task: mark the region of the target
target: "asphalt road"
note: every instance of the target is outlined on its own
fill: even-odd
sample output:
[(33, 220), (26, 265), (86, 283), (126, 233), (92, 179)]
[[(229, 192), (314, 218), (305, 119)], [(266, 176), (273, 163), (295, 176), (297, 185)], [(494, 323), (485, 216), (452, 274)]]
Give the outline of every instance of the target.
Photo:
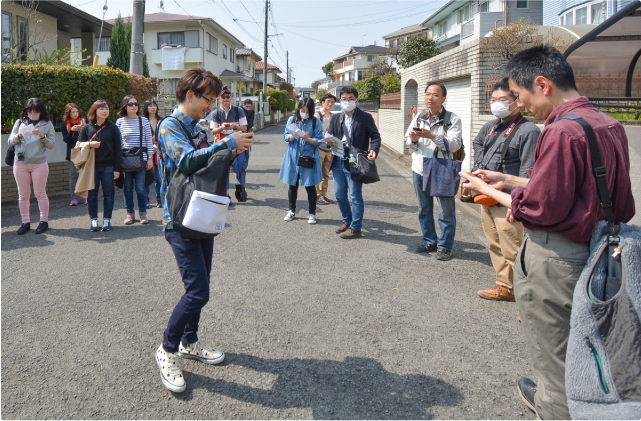
[[(51, 200), (50, 229), (45, 235), (15, 235), (20, 223), (17, 205), (2, 205), (2, 305), (1, 418), (143, 419), (432, 419), (533, 419), (532, 414), (519, 402), (515, 381), (531, 372), (515, 304), (484, 301), (477, 297), (476, 290), (493, 286), (494, 274), (478, 217), (457, 206), (458, 226), (453, 260), (444, 263), (412, 251), (421, 240), (410, 170), (385, 153), (377, 160), (382, 182), (363, 187), (366, 208), (362, 240), (341, 240), (333, 231), (341, 221), (337, 205), (318, 206), (318, 226), (308, 226), (306, 193), (300, 188), (297, 219), (286, 224), (287, 188), (277, 177), (285, 145), (282, 139), (283, 125), (257, 133), (247, 178), (250, 201), (230, 207), (225, 232), (216, 238), (211, 298), (201, 317), (200, 339), (226, 352), (225, 363), (212, 367), (190, 360), (183, 362), (187, 390), (176, 396), (162, 386), (154, 357), (171, 311), (183, 292), (174, 257), (161, 232), (161, 208), (149, 210), (150, 226), (125, 226), (121, 192), (117, 190), (112, 232), (90, 233), (86, 205), (70, 208), (66, 199)], [(30, 215), (37, 226), (37, 207), (34, 201)]]

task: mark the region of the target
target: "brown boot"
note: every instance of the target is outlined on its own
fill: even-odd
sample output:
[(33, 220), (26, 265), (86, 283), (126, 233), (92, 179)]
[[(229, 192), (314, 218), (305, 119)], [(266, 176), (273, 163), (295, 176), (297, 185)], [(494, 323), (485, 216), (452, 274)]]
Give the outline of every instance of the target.
[(340, 234), (340, 237), (344, 239), (350, 239), (362, 237), (362, 235), (361, 231), (354, 230), (354, 229), (350, 227), (349, 229), (348, 229), (344, 232)]
[(489, 300), (504, 301), (509, 301), (514, 302), (515, 300), (514, 295), (506, 288), (495, 284), (495, 288), (483, 290), (478, 291), (478, 295), (482, 298)]
[(344, 222), (334, 231), (338, 234), (340, 234), (347, 230), (350, 226), (350, 224), (346, 222)]

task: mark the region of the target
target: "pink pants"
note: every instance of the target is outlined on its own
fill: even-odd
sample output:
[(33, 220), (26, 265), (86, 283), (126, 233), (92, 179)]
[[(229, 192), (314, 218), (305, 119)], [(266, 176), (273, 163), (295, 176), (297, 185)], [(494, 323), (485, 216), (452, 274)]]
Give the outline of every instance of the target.
[(46, 187), (49, 171), (48, 163), (34, 164), (26, 164), (22, 163), (16, 159), (13, 167), (13, 171), (17, 184), (19, 199), (19, 207), (22, 223), (30, 223), (30, 217), (29, 213), (30, 207), (31, 183), (33, 181), (34, 194), (38, 202), (40, 213), (40, 221), (48, 222), (49, 206), (49, 201), (46, 192)]

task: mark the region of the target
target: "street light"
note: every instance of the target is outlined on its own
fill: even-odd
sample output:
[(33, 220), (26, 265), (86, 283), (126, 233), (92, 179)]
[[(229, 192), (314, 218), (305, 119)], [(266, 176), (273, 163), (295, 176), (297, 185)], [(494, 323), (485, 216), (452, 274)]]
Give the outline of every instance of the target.
[[(103, 28), (105, 16), (108, 9), (107, 2), (107, 0), (105, 0), (105, 3), (103, 7), (103, 17), (101, 22), (101, 26), (99, 34), (99, 39), (98, 46), (96, 47), (100, 48), (102, 30)], [(94, 54), (94, 59), (92, 68), (93, 67), (97, 67), (99, 57), (98, 54)]]

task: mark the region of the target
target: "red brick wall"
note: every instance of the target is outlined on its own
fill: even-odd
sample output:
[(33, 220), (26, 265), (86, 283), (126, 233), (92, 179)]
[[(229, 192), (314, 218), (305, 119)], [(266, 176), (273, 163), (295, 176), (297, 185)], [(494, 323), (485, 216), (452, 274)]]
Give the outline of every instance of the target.
[[(69, 170), (67, 160), (61, 162), (49, 163), (49, 174), (46, 191), (48, 196), (69, 195), (68, 176)], [(17, 201), (18, 198), (17, 187), (13, 173), (13, 167), (7, 166), (1, 166), (1, 200), (3, 203)], [(33, 188), (32, 195), (33, 197)]]

